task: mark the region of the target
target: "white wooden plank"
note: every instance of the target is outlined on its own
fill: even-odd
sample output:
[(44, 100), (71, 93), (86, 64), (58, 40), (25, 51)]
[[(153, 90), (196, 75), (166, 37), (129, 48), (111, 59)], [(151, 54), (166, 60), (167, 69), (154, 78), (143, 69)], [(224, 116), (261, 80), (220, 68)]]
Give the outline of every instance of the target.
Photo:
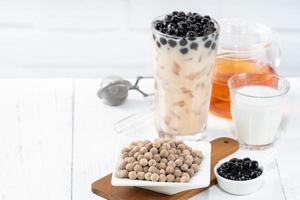
[(8, 200), (22, 199), (27, 200), (52, 199), (71, 200), (71, 183), (72, 117), (72, 99), (73, 85), (71, 79), (46, 80), (34, 79), (0, 79), (0, 86), (1, 95), (0, 102), (0, 175), (0, 198)]
[[(128, 101), (124, 104), (118, 107), (111, 107), (103, 104), (96, 95), (97, 90), (99, 89), (100, 81), (98, 80), (79, 79), (75, 81), (74, 89), (75, 90), (74, 103), (74, 149), (73, 172), (73, 200), (92, 199), (99, 199), (96, 195), (92, 194), (90, 187), (92, 182), (109, 173), (112, 171), (113, 159), (114, 152), (116, 141), (116, 134), (113, 129), (113, 124), (118, 120), (123, 118), (128, 115), (136, 112), (149, 106), (150, 102), (146, 100), (139, 94), (134, 91), (130, 92)], [(151, 88), (153, 82), (150, 82), (147, 86)], [(149, 82), (146, 79), (145, 82)]]

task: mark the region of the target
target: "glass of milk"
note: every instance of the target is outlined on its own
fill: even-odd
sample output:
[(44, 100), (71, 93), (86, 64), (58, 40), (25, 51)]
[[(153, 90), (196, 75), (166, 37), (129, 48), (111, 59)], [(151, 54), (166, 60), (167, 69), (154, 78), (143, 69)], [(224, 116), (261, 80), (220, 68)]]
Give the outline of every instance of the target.
[(257, 149), (261, 149), (266, 148), (273, 144), (273, 143), (277, 137), (278, 130), (283, 116), (283, 104), (285, 96), (289, 90), (290, 86), (289, 82), (285, 79), (275, 74), (244, 73), (233, 75), (228, 81), (228, 85), (230, 90), (231, 112), (235, 128), (235, 133), (242, 147)]

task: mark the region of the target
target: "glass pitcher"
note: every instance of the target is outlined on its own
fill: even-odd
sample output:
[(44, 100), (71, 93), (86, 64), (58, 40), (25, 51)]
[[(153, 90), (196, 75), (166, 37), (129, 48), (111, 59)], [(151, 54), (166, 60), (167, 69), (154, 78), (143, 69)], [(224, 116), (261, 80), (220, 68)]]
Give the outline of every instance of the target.
[(227, 84), (228, 79), (233, 75), (239, 73), (251, 73), (274, 74), (280, 62), (280, 48), (272, 30), (264, 25), (254, 22), (241, 19), (228, 19), (221, 22), (221, 29), (218, 53), (213, 78), (213, 83), (210, 107), (210, 111), (214, 114), (221, 117), (231, 119), (230, 108), (230, 96)]

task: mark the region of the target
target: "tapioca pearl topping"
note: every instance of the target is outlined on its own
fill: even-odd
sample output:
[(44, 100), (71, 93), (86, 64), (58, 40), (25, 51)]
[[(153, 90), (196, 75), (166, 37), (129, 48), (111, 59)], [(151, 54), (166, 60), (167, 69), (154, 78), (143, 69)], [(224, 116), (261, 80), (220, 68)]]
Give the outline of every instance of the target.
[(164, 45), (168, 42), (167, 41), (165, 38), (161, 37), (160, 39), (160, 43), (163, 45)]
[(176, 41), (175, 41), (171, 39), (170, 40), (169, 38), (168, 43), (170, 46), (171, 47), (175, 47), (177, 45)]
[(216, 47), (216, 43), (214, 42), (211, 47), (213, 51)]
[(168, 14), (164, 17), (164, 19), (157, 20), (154, 22), (154, 26), (156, 30), (162, 33), (174, 36), (182, 37), (186, 37), (192, 40), (196, 37), (200, 37), (203, 36), (208, 35), (214, 32), (216, 29), (214, 21), (209, 17), (211, 16), (201, 16), (201, 15), (197, 13), (193, 13), (189, 12), (187, 13), (180, 11), (173, 11), (172, 13)]
[(212, 40), (207, 40), (209, 41), (205, 42), (204, 46), (207, 48), (210, 48), (212, 42), (210, 41)]
[(182, 38), (179, 42), (179, 43), (181, 46), (185, 46), (187, 44), (187, 40), (184, 38)]
[(193, 42), (192, 44), (191, 42), (190, 48), (194, 50), (197, 50), (198, 46), (198, 44)]
[(179, 50), (181, 51), (180, 52), (183, 54), (189, 53), (188, 52), (188, 48), (183, 48)]

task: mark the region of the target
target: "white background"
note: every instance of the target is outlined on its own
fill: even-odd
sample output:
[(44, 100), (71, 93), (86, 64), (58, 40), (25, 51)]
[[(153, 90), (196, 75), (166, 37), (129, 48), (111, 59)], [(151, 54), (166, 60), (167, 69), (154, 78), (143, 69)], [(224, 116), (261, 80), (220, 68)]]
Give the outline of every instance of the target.
[(242, 17), (261, 22), (272, 28), (279, 33), (283, 52), (280, 73), (284, 75), (293, 76), (300, 75), (300, 54), (298, 49), (300, 45), (300, 0), (294, 0), (186, 0), (0, 0), (0, 77), (91, 77), (96, 78), (105, 76), (109, 74), (119, 74), (123, 76), (135, 76), (139, 74), (151, 74), (152, 70), (151, 61), (151, 46), (150, 23), (153, 18), (161, 14), (174, 10), (188, 10), (197, 11), (204, 14), (209, 14), (217, 19), (221, 19), (229, 17)]

